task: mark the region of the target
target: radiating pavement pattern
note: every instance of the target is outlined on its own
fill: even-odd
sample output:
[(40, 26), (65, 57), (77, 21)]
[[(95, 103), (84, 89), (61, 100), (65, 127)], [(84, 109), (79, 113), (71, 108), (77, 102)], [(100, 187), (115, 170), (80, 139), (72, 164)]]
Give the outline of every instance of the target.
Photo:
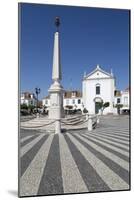
[(129, 139), (129, 120), (128, 116), (115, 117), (109, 116), (101, 119), (98, 127), (89, 133), (86, 129), (80, 130), (70, 131), (56, 135), (30, 130), (21, 130), (20, 137), (20, 196), (52, 195), (53, 194), (78, 193), (89, 192), (121, 190), (128, 190), (129, 188)]

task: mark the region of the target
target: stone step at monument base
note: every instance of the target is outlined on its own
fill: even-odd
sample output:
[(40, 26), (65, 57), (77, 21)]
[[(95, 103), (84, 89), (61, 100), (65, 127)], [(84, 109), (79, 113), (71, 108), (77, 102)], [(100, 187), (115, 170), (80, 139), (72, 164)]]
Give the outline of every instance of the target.
[(68, 117), (67, 115), (64, 119), (68, 121), (77, 119), (82, 118), (84, 118), (85, 120), (86, 116), (87, 115), (77, 115), (73, 116), (69, 115)]
[(67, 130), (74, 130), (83, 129), (87, 128), (87, 122), (85, 122), (85, 123), (77, 125), (62, 125), (61, 127), (64, 131), (64, 129)]
[(63, 122), (69, 123), (73, 123), (83, 121), (85, 119), (77, 118), (76, 119), (72, 119), (68, 120), (64, 119), (66, 120), (63, 119)]
[(86, 116), (80, 115), (82, 116), (78, 116), (69, 118), (63, 118), (62, 121), (66, 123), (70, 123), (74, 124), (78, 122), (78, 123), (81, 122), (82, 122), (86, 120)]

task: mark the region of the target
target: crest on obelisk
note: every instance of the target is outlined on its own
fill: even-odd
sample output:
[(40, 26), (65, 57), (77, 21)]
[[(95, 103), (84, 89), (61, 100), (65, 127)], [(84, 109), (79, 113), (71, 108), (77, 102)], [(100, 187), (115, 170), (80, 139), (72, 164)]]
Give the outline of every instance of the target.
[(60, 19), (61, 18), (57, 17), (55, 19), (55, 24), (57, 29), (54, 36), (54, 44), (53, 59), (53, 65), (52, 74), (52, 78), (54, 81), (57, 80), (61, 80), (62, 78), (61, 73), (61, 69), (60, 54), (60, 48), (59, 33)]

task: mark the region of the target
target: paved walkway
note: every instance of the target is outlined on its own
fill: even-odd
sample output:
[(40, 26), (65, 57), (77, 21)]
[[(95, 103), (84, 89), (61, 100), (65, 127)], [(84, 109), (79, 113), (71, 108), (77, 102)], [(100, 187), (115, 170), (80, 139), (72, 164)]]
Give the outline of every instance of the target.
[(114, 117), (108, 116), (102, 118), (100, 121), (99, 127), (89, 133), (87, 130), (68, 131), (58, 135), (42, 133), (35, 130), (21, 130), (20, 149), (20, 196), (28, 196), (45, 195), (69, 193), (96, 192), (100, 191), (123, 190), (129, 190), (129, 121), (128, 116)]

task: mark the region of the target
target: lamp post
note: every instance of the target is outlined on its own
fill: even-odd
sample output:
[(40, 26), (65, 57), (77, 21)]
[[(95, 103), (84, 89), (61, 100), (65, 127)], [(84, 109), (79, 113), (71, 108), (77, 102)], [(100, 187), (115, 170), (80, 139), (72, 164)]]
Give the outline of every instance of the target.
[(37, 98), (37, 103), (36, 108), (37, 106), (37, 116), (38, 114), (38, 96), (41, 90), (41, 89), (37, 87), (36, 86), (35, 91)]

